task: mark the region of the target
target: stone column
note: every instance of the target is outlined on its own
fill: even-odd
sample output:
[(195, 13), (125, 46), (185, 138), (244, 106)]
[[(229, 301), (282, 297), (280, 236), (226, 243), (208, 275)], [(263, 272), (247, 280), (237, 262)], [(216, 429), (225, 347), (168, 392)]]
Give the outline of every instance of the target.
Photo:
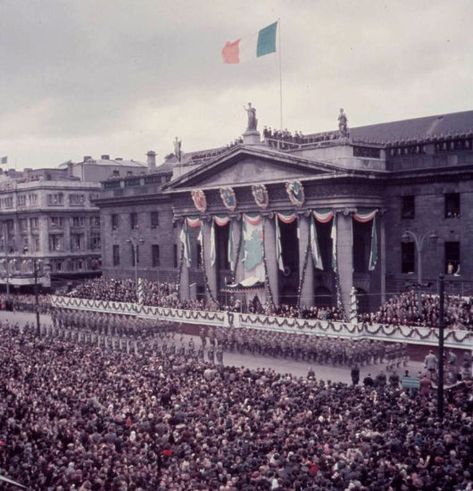
[(348, 315), (350, 311), (350, 295), (353, 284), (353, 226), (351, 213), (346, 214), (342, 213), (337, 213), (337, 262), (341, 300), (346, 314)]
[[(312, 255), (309, 250), (308, 258), (304, 280), (302, 287), (300, 302), (300, 306), (312, 306), (314, 303), (314, 267)], [(300, 281), (302, 281), (305, 256), (306, 256), (307, 248), (309, 244), (310, 230), (310, 217), (301, 216), (298, 218), (299, 236), (299, 269)]]
[(276, 235), (274, 218), (264, 217), (264, 245), (265, 249), (266, 263), (268, 270), (268, 275), (269, 283), (273, 297), (273, 301), (277, 306), (279, 303), (279, 297), (278, 266), (276, 252)]
[[(189, 286), (189, 268), (184, 258), (183, 259), (179, 287), (179, 295), (181, 300), (184, 301), (188, 300), (190, 295)], [(179, 233), (178, 246), (178, 259), (180, 259), (181, 255), (182, 244), (180, 240), (180, 235)], [(191, 256), (191, 251), (189, 251), (189, 255)], [(180, 226), (182, 227), (185, 225), (183, 224)]]
[[(211, 228), (212, 222), (206, 222), (202, 221), (203, 233), (204, 260), (205, 264), (205, 272), (207, 277), (209, 289), (210, 289), (215, 299), (217, 299), (217, 284), (216, 263), (212, 267), (211, 260)], [(208, 297), (208, 292), (206, 292), (206, 293)]]

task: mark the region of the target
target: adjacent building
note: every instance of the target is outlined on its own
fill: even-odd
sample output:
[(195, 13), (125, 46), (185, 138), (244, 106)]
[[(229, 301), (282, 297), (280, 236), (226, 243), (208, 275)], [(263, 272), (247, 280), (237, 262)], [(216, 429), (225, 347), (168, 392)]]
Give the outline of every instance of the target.
[(36, 281), (45, 286), (63, 283), (100, 274), (101, 252), (100, 212), (94, 202), (101, 190), (100, 180), (115, 177), (141, 174), (147, 170), (143, 163), (118, 159), (112, 160), (104, 154), (100, 159), (95, 160), (88, 156), (80, 163), (67, 162), (57, 168), (37, 169), (26, 169), (20, 172), (12, 170), (0, 173), (0, 282), (5, 285), (16, 287), (32, 285)]

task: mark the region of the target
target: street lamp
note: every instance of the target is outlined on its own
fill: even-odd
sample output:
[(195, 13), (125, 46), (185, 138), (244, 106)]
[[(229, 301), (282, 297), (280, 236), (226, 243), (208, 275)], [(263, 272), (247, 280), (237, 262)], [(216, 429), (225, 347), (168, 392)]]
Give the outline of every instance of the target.
[(139, 284), (138, 283), (138, 250), (139, 244), (145, 243), (143, 238), (139, 238), (131, 237), (132, 238), (126, 240), (127, 243), (131, 244), (132, 248), (134, 263), (135, 281), (135, 285)]

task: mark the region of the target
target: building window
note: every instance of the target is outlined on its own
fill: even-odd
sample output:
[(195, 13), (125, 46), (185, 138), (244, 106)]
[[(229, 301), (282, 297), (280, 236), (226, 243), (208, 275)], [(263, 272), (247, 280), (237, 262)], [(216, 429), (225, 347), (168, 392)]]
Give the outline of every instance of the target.
[(202, 247), (200, 242), (197, 242), (196, 244), (197, 262), (196, 260), (197, 269), (201, 269), (202, 265)]
[(34, 217), (30, 218), (30, 225), (31, 229), (38, 229), (39, 227), (39, 221), (38, 217)]
[(40, 240), (38, 235), (33, 235), (32, 238), (32, 242), (33, 252), (39, 252), (40, 248)]
[(119, 266), (120, 264), (120, 258), (119, 245), (113, 245), (113, 266)]
[(72, 206), (84, 206), (85, 202), (85, 195), (83, 194), (70, 194), (69, 197), (69, 205)]
[(30, 194), (28, 194), (28, 205), (29, 207), (33, 207), (36, 206), (37, 202), (37, 195), (32, 193)]
[(62, 229), (64, 225), (64, 221), (63, 217), (54, 216), (50, 216), (52, 217), (49, 217), (49, 227), (51, 228)]
[(159, 225), (159, 212), (157, 211), (151, 211), (150, 215), (151, 227), (153, 229), (158, 227)]
[(83, 250), (84, 246), (84, 234), (80, 233), (81, 234), (74, 233), (72, 234), (71, 235), (71, 249), (73, 252)]
[(152, 266), (155, 267), (159, 267), (160, 265), (160, 246), (155, 244), (153, 244), (152, 247)]
[(404, 196), (400, 199), (402, 199), (401, 218), (406, 219), (411, 219), (415, 218), (415, 197), (414, 195), (410, 195), (408, 196)]
[(460, 193), (449, 193), (445, 195), (445, 218), (453, 218), (460, 217)]
[(451, 275), (460, 275), (460, 243), (457, 241), (450, 241), (445, 243), (445, 270), (446, 274)]
[(99, 250), (101, 246), (100, 237), (100, 235), (95, 233), (92, 233), (90, 239), (90, 249), (93, 250)]
[(131, 214), (130, 212), (130, 228), (133, 229), (137, 229), (138, 227), (138, 216), (136, 212), (132, 212)]
[(27, 232), (28, 230), (28, 223), (27, 219), (19, 219), (19, 227), (21, 232)]
[(119, 226), (119, 215), (117, 214), (112, 214), (111, 217), (111, 226), (112, 230), (117, 230)]
[(90, 225), (93, 227), (100, 227), (100, 216), (94, 216), (90, 217)]
[(62, 251), (63, 249), (63, 240), (64, 238), (62, 234), (53, 234), (49, 235), (49, 250), (53, 252), (56, 251)]
[(63, 206), (64, 204), (64, 197), (63, 193), (55, 193), (53, 194), (48, 194), (47, 197), (47, 205), (50, 206)]
[(85, 217), (81, 216), (76, 216), (72, 217), (72, 226), (75, 227), (84, 227), (85, 225)]
[(415, 242), (401, 242), (401, 262), (402, 260), (401, 269), (402, 273), (406, 273), (407, 274), (415, 272)]
[(119, 177), (120, 175), (120, 171), (118, 170), (113, 170), (112, 172), (112, 176), (115, 177)]
[(177, 244), (174, 244), (173, 247), (173, 267), (176, 268), (178, 267), (178, 248)]
[(25, 207), (26, 205), (26, 195), (18, 195), (17, 198), (17, 206), (20, 207)]

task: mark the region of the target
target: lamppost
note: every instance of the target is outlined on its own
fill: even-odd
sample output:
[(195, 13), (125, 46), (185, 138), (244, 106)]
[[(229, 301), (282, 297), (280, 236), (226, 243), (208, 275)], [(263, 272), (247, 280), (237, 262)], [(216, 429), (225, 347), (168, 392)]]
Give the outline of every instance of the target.
[(422, 306), (421, 299), (421, 294), (420, 289), (422, 285), (422, 254), (424, 249), (424, 245), (426, 238), (429, 238), (432, 243), (436, 243), (438, 239), (438, 235), (433, 231), (418, 235), (416, 233), (409, 230), (406, 230), (401, 237), (403, 241), (409, 241), (409, 239), (412, 239), (415, 245), (417, 256), (417, 282), (418, 302), (419, 314)]
[[(34, 282), (35, 307), (37, 335), (40, 336), (40, 317), (39, 302), (38, 279), (38, 275), (41, 269), (41, 267), (45, 268), (48, 266), (41, 260), (34, 257), (31, 258), (33, 270)], [(28, 252), (28, 248), (26, 245), (23, 249), (23, 253), (25, 254)]]
[(134, 262), (135, 284), (136, 286), (138, 283), (138, 250), (139, 244), (140, 244), (144, 243), (144, 239), (140, 237), (140, 238), (131, 237), (131, 238), (126, 241), (127, 243), (131, 244), (132, 248)]
[(438, 337), (439, 341), (438, 348), (439, 373), (437, 395), (437, 414), (439, 419), (442, 420), (444, 413), (444, 314), (445, 292), (444, 275), (440, 273), (438, 282), (439, 290), (439, 302)]

